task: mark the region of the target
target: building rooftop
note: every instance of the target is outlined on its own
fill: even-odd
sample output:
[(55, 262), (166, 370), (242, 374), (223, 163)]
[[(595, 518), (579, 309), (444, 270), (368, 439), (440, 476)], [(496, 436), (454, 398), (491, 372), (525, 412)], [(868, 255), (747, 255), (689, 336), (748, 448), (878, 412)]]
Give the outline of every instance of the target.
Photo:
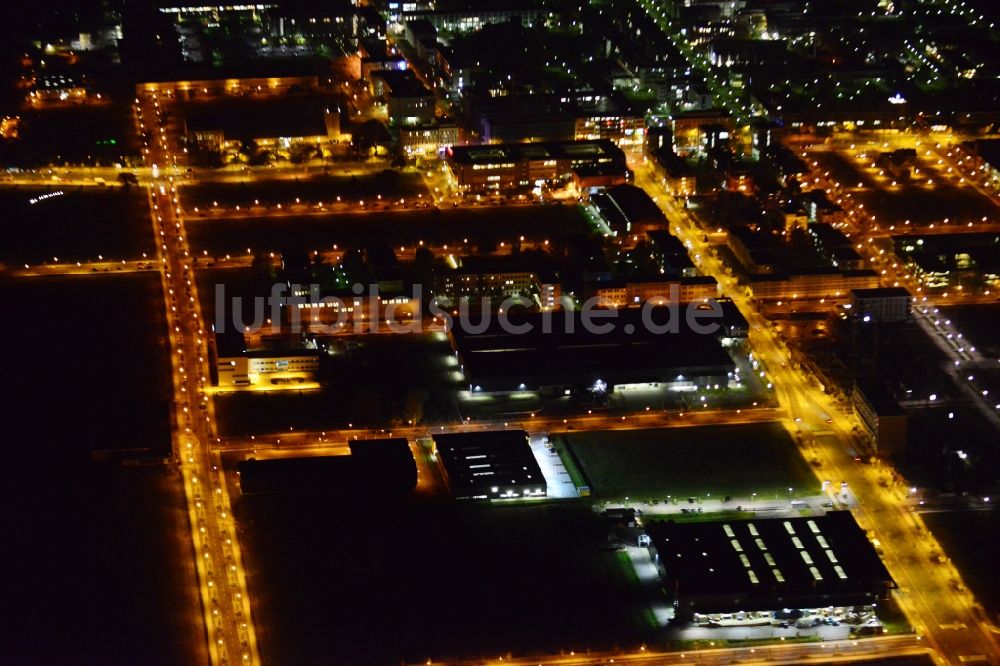
[(861, 393), (878, 416), (902, 416), (906, 414), (887, 384), (883, 381), (871, 378), (860, 378), (855, 381), (856, 389)]
[(142, 83), (154, 83), (196, 81), (212, 81), (228, 79), (244, 79), (317, 77), (319, 72), (328, 70), (329, 64), (318, 58), (264, 58), (240, 61), (218, 66), (208, 63), (186, 63), (182, 65), (155, 67), (145, 67), (140, 78)]
[(287, 96), (274, 98), (232, 97), (184, 104), (180, 105), (178, 113), (183, 116), (187, 132), (222, 131), (228, 140), (241, 140), (245, 138), (265, 138), (325, 136), (327, 132), (324, 115), (328, 112), (340, 114), (335, 100), (314, 96)]
[(608, 139), (598, 140), (564, 141), (457, 146), (448, 149), (448, 158), (458, 163), (470, 164), (557, 159), (567, 159), (579, 164), (609, 162), (619, 163), (624, 166), (625, 160), (624, 153)]
[(591, 200), (597, 207), (613, 229), (631, 229), (631, 226), (642, 223), (654, 223), (661, 221), (666, 225), (666, 218), (658, 206), (643, 189), (629, 184), (623, 184), (611, 188), (604, 192), (592, 195)]
[(541, 252), (530, 252), (513, 255), (475, 255), (460, 257), (459, 265), (455, 272), (461, 274), (480, 274), (526, 272), (537, 273), (544, 270), (551, 270), (553, 264), (549, 256)]
[(765, 610), (778, 599), (790, 609), (830, 604), (836, 596), (874, 593), (894, 586), (892, 579), (868, 540), (849, 512), (837, 511), (814, 517), (779, 518), (683, 523), (653, 521), (646, 526), (663, 568), (674, 585), (678, 597), (714, 597), (738, 596), (747, 599), (747, 610)]
[[(687, 326), (682, 317), (676, 333), (656, 333), (643, 323), (643, 309), (632, 308), (598, 313), (591, 322), (601, 327), (612, 326), (611, 331), (587, 330), (580, 312), (563, 311), (536, 313), (515, 310), (508, 313), (508, 321), (515, 326), (529, 325), (530, 330), (520, 334), (509, 333), (494, 319), (483, 332), (468, 333), (459, 324), (452, 328), (451, 337), (467, 379), (473, 389), (478, 386), (485, 390), (516, 390), (520, 387), (569, 386), (589, 387), (600, 381), (608, 385), (675, 381), (679, 375), (688, 379), (699, 377), (724, 377), (735, 370), (735, 365), (718, 340), (723, 321), (717, 334), (699, 334)], [(663, 325), (669, 318), (666, 308), (652, 308), (652, 322)], [(699, 323), (711, 324), (707, 314)]]
[(851, 290), (851, 294), (856, 298), (861, 299), (899, 297), (911, 297), (910, 291), (903, 287), (877, 287), (879, 288), (857, 289)]
[(238, 463), (241, 491), (245, 494), (283, 493), (306, 493), (323, 492), (340, 494), (379, 495), (395, 495), (406, 494), (416, 486), (417, 477), (416, 464), (406, 439), (401, 438), (350, 441), (351, 455), (290, 457), (261, 460), (249, 459)]
[(372, 78), (382, 80), (388, 88), (391, 97), (426, 97), (434, 95), (415, 74), (412, 70), (406, 69), (401, 71), (391, 70), (380, 70), (371, 74)]
[(501, 430), (501, 431), (437, 434), (433, 437), (438, 456), (445, 468), (453, 495), (457, 498), (486, 498), (503, 492), (502, 488), (519, 487), (540, 491), (530, 493), (542, 496), (548, 487), (528, 442), (528, 434), (523, 430)]

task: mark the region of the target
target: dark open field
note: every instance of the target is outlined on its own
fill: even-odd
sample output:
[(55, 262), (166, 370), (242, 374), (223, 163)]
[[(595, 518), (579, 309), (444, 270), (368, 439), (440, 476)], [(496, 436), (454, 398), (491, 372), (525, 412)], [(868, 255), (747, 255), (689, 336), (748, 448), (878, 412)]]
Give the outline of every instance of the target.
[[(828, 172), (830, 180), (841, 185), (846, 188), (854, 188), (860, 183), (867, 188), (877, 187), (875, 179), (866, 172), (859, 170), (854, 161), (837, 152), (828, 151), (810, 153), (806, 160), (810, 167), (814, 168), (821, 173)], [(812, 167), (812, 161), (817, 162), (817, 167)]]
[[(829, 172), (830, 179), (853, 191), (853, 196), (882, 223), (889, 224), (900, 224), (908, 220), (914, 225), (941, 224), (947, 217), (953, 225), (980, 221), (984, 215), (994, 220), (1000, 212), (995, 205), (972, 188), (945, 181), (937, 170), (923, 160), (918, 163), (922, 174), (930, 176), (935, 183), (932, 187), (925, 185), (926, 177), (919, 176), (910, 181), (900, 181), (898, 187), (890, 188), (887, 182), (882, 182), (867, 170), (861, 170), (855, 162), (842, 154), (831, 152), (817, 152), (809, 155), (808, 162), (818, 162), (818, 170)], [(860, 182), (864, 188), (863, 192), (855, 189)]]
[(7, 440), (7, 500), (2, 507), (0, 528), (7, 537), (5, 601), (8, 606), (0, 649), (0, 661), (11, 663), (59, 663), (92, 664), (129, 663), (186, 665), (207, 662), (180, 479), (171, 468), (123, 468), (114, 461), (92, 461), (91, 450), (148, 449), (161, 456), (168, 450), (169, 363), (157, 277), (135, 275), (0, 281), (0, 295), (12, 310), (0, 335), (9, 352), (4, 375), (8, 387), (1, 405)]
[(709, 492), (715, 497), (720, 495), (749, 496), (754, 492), (763, 500), (789, 496), (787, 488), (792, 487), (795, 494), (815, 494), (819, 492), (819, 483), (785, 429), (778, 422), (732, 426), (685, 427), (664, 429), (581, 432), (560, 436), (571, 448), (589, 480), (594, 496), (601, 499), (620, 500), (626, 496), (638, 500), (654, 499), (663, 501), (669, 495), (676, 497), (705, 497)]
[(958, 329), (982, 353), (989, 356), (1000, 357), (1000, 340), (996, 334), (1000, 329), (1000, 303), (987, 305), (948, 306), (940, 308), (942, 314), (953, 321)]
[(69, 106), (26, 111), (22, 116), (20, 139), (9, 148), (9, 159), (21, 166), (36, 166), (48, 164), (93, 164), (110, 165), (131, 157), (137, 160), (140, 153), (139, 139), (136, 133), (132, 109), (128, 103), (110, 103), (98, 105)]
[(286, 206), (296, 203), (297, 198), (304, 204), (312, 205), (322, 203), (329, 205), (341, 197), (342, 201), (372, 201), (380, 194), (384, 199), (411, 199), (420, 194), (426, 197), (428, 193), (419, 174), (411, 172), (402, 173), (390, 170), (372, 174), (352, 175), (342, 173), (304, 177), (295, 176), (266, 179), (256, 177), (252, 180), (202, 183), (183, 187), (180, 194), (185, 208), (191, 212), (196, 207), (202, 210), (208, 210), (216, 204), (222, 208), (239, 206), (244, 209), (255, 205), (270, 207), (279, 204)]
[(323, 501), (314, 497), (265, 497), (239, 498), (234, 509), (243, 535), (263, 660), (268, 663), (351, 665), (411, 663), (455, 657), (496, 659), (508, 653), (524, 654), (619, 647), (635, 650), (642, 642), (656, 639), (639, 584), (615, 553), (602, 550), (608, 544), (599, 516), (579, 504), (492, 507), (453, 503), (415, 503), (378, 509)]
[[(139, 188), (60, 186), (45, 187), (3, 186), (0, 190), (0, 208), (3, 212), (4, 240), (0, 245), (0, 262), (14, 264), (51, 262), (55, 256), (61, 261), (97, 260), (99, 255), (111, 260), (140, 258), (142, 252), (153, 253), (155, 249), (145, 190)], [(64, 193), (32, 203), (32, 199), (57, 192)]]
[(881, 223), (898, 225), (908, 220), (914, 225), (942, 224), (947, 217), (950, 225), (964, 225), (970, 222), (980, 222), (984, 216), (995, 220), (1000, 210), (971, 187), (958, 187), (946, 184), (938, 184), (932, 187), (912, 185), (886, 190), (860, 192), (854, 195)]
[(330, 249), (335, 243), (343, 246), (368, 242), (377, 239), (393, 244), (410, 245), (422, 240), (428, 243), (460, 243), (467, 238), (470, 244), (485, 240), (492, 243), (515, 241), (521, 234), (532, 239), (551, 239), (553, 243), (566, 236), (590, 232), (590, 228), (576, 206), (518, 206), (384, 212), (205, 219), (191, 219), (187, 224), (193, 250), (199, 255), (206, 250), (211, 257), (246, 253), (248, 248), (261, 252), (279, 251), (292, 245), (310, 250)]
[(941, 543), (946, 554), (953, 560), (964, 580), (995, 623), (1000, 622), (1000, 581), (996, 574), (996, 554), (1000, 544), (1000, 512), (993, 510), (932, 513), (924, 514), (923, 518), (934, 535)]

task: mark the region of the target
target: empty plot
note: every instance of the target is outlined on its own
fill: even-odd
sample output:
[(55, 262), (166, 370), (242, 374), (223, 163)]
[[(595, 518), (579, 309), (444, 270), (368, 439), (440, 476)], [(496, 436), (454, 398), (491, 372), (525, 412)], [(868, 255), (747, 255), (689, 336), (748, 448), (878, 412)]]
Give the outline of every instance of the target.
[(563, 436), (590, 483), (594, 496), (610, 500), (620, 500), (627, 496), (636, 500), (696, 497), (728, 495), (748, 497), (754, 492), (760, 500), (788, 497), (790, 487), (794, 494), (816, 494), (819, 484), (808, 465), (802, 458), (787, 431), (778, 422), (730, 426), (685, 427), (664, 429), (581, 432)]
[(191, 243), (198, 255), (205, 251), (212, 256), (245, 254), (248, 248), (258, 252), (280, 252), (290, 246), (312, 250), (326, 250), (337, 244), (343, 246), (364, 244), (376, 238), (391, 244), (411, 245), (420, 242), (462, 244), (467, 240), (472, 253), (481, 242), (493, 247), (500, 242), (512, 243), (521, 236), (533, 239), (551, 239), (554, 244), (558, 238), (590, 232), (585, 219), (576, 206), (519, 206), (380, 212), (207, 219), (190, 219), (187, 224)]

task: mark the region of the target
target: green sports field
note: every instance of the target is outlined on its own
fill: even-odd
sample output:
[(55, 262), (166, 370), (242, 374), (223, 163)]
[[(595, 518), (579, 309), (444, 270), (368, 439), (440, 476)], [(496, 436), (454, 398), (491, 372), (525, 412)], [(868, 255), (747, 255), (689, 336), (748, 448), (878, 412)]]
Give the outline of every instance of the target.
[(625, 497), (640, 501), (655, 499), (719, 496), (747, 497), (756, 492), (759, 501), (789, 496), (788, 488), (792, 487), (794, 496), (819, 493), (819, 483), (786, 430), (778, 423), (631, 430), (582, 432), (559, 436), (569, 447), (591, 487), (594, 498), (619, 501)]

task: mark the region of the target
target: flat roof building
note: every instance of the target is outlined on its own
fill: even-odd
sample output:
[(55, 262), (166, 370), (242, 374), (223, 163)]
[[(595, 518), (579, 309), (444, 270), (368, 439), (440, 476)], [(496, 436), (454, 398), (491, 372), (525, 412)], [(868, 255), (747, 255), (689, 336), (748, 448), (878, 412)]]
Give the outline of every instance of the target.
[(219, 67), (202, 63), (187, 63), (183, 65), (145, 70), (136, 86), (136, 95), (155, 93), (187, 99), (218, 95), (240, 95), (259, 92), (275, 93), (293, 90), (316, 90), (319, 86), (319, 73), (325, 66), (324, 60), (309, 58), (284, 58), (280, 59), (256, 59)]
[(624, 153), (608, 139), (599, 140), (543, 142), (516, 144), (496, 144), (473, 146), (453, 146), (446, 150), (447, 164), (459, 189), (510, 189), (520, 187), (531, 187), (537, 184), (570, 178), (574, 169), (584, 166), (603, 166), (620, 170), (624, 178), (628, 172)]
[(835, 511), (822, 516), (682, 523), (654, 521), (645, 526), (651, 542), (651, 554), (674, 604), (676, 620), (691, 620), (695, 614), (746, 611), (771, 611), (876, 604), (895, 584), (863, 531), (848, 511)]
[(375, 439), (350, 442), (351, 455), (278, 458), (262, 460), (251, 459), (238, 462), (241, 492), (246, 495), (284, 493), (325, 493), (381, 497), (392, 496), (404, 496), (415, 488), (417, 480), (416, 464), (406, 438)]
[(547, 493), (547, 484), (531, 449), (527, 433), (523, 429), (482, 432), (439, 434), (433, 436), (435, 451), (445, 471), (448, 485), (454, 498), (466, 500), (505, 499), (536, 497), (545, 497)]
[(866, 317), (877, 322), (897, 322), (909, 319), (911, 312), (911, 305), (913, 298), (909, 291), (902, 287), (886, 287), (888, 288), (854, 289), (850, 291), (850, 311), (853, 317), (864, 319)]
[(871, 440), (875, 452), (881, 454), (898, 453), (905, 450), (907, 437), (908, 417), (885, 382), (872, 379), (857, 379), (851, 397), (854, 410)]
[(416, 76), (412, 69), (406, 69), (401, 71), (385, 70), (370, 73), (373, 95), (386, 99), (389, 118), (395, 125), (423, 125), (432, 123), (435, 116), (435, 99), (433, 94)]
[[(632, 384), (675, 386), (710, 386), (725, 389), (736, 374), (735, 363), (722, 347), (718, 337), (725, 335), (721, 313), (717, 321), (710, 313), (699, 313), (698, 322), (703, 325), (718, 324), (718, 331), (704, 334), (696, 332), (685, 321), (685, 306), (680, 306), (673, 316), (667, 307), (641, 308), (595, 311), (590, 326), (585, 325), (583, 313), (574, 311), (528, 312), (518, 309), (507, 313), (507, 327), (494, 318), (484, 330), (470, 332), (458, 323), (451, 328), (450, 339), (471, 392), (513, 392), (531, 390), (554, 394), (564, 394), (599, 386), (610, 389), (616, 386)], [(658, 327), (676, 322), (676, 332), (652, 330), (642, 318), (647, 314)], [(512, 333), (512, 326), (529, 328), (526, 332)]]
[(698, 274), (695, 266), (691, 260), (687, 249), (681, 240), (665, 229), (647, 231), (646, 235), (652, 250), (655, 260), (662, 270), (667, 273), (673, 273), (687, 277), (692, 277)]
[(624, 184), (609, 189), (605, 192), (592, 195), (591, 200), (610, 228), (619, 235), (661, 227), (666, 227), (667, 221), (662, 211), (644, 190), (634, 185)]
[(302, 95), (272, 98), (232, 97), (181, 105), (178, 112), (183, 118), (184, 134), (191, 140), (220, 149), (227, 145), (236, 147), (249, 138), (261, 146), (287, 147), (295, 143), (324, 144), (331, 141), (348, 140), (340, 132), (340, 108), (335, 100), (318, 96)]

